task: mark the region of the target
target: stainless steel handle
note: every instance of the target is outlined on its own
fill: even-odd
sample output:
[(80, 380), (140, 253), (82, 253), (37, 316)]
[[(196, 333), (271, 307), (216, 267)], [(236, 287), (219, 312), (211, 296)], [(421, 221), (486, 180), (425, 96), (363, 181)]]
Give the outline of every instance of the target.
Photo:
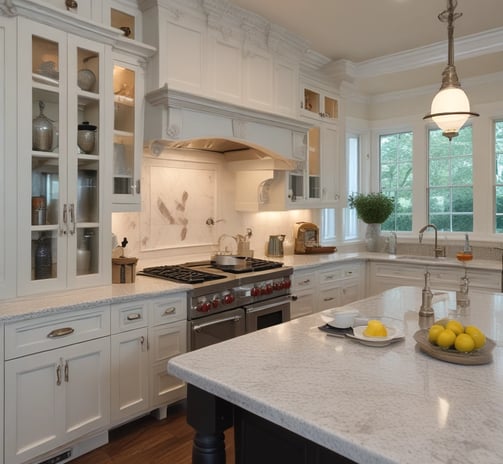
[(243, 316), (232, 316), (226, 318), (220, 319), (210, 322), (200, 324), (196, 325), (193, 326), (194, 331), (198, 331), (206, 327), (217, 325), (224, 322), (232, 321), (237, 322), (241, 320)]
[(69, 380), (69, 366), (68, 359), (65, 363), (64, 372), (64, 378), (65, 382), (68, 382)]
[(246, 309), (247, 313), (253, 313), (276, 307), (289, 302), (290, 297), (288, 295), (287, 297), (283, 299), (277, 300), (269, 304), (248, 307), (247, 305)]
[(52, 330), (47, 336), (49, 338), (56, 338), (68, 335), (73, 333), (74, 329), (70, 327), (63, 327), (65, 328), (60, 328)]
[(69, 212), (70, 210), (70, 220), (72, 224), (72, 230), (71, 228), (70, 233), (71, 235), (75, 234), (76, 229), (75, 212), (75, 207), (73, 203), (70, 205)]
[(61, 385), (61, 363), (57, 365), (56, 371), (57, 386)]
[(176, 307), (172, 306), (170, 307), (165, 309), (165, 312), (164, 310), (163, 315), (170, 315), (175, 313), (176, 311)]
[(129, 321), (138, 320), (142, 318), (142, 315), (139, 313), (135, 313), (133, 314), (128, 314), (127, 316), (127, 320)]
[(146, 347), (148, 351), (148, 340), (146, 344), (145, 341), (146, 341), (144, 336), (141, 336), (140, 338), (141, 350), (144, 351)]
[(325, 298), (322, 300), (326, 302), (334, 300), (336, 298), (332, 297), (327, 297), (329, 298)]
[(68, 218), (67, 213), (68, 215), (67, 208), (67, 204), (64, 204), (63, 207), (62, 219), (62, 223), (60, 226), (60, 233), (62, 234), (66, 234), (68, 231), (68, 221), (67, 223)]
[(308, 284), (312, 281), (310, 279), (307, 279), (303, 280), (303, 281), (298, 284), (300, 285)]

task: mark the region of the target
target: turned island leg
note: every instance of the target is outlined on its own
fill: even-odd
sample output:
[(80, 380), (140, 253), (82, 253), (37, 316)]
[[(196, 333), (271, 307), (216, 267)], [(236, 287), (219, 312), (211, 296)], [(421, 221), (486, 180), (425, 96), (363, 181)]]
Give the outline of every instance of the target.
[(196, 431), (193, 445), (192, 460), (193, 464), (226, 464), (225, 447), (225, 438), (224, 431), (233, 426), (233, 405), (207, 392), (189, 384), (187, 392), (187, 421)]

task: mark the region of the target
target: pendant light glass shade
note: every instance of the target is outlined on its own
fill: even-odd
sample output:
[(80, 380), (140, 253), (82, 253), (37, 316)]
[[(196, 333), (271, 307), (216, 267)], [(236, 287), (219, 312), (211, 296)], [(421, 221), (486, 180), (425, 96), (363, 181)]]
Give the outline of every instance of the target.
[(439, 128), (443, 131), (443, 135), (450, 139), (454, 136), (457, 136), (460, 129), (466, 122), (471, 114), (470, 111), (470, 104), (467, 95), (461, 88), (453, 87), (449, 87), (440, 90), (435, 96), (432, 102), (430, 115)]

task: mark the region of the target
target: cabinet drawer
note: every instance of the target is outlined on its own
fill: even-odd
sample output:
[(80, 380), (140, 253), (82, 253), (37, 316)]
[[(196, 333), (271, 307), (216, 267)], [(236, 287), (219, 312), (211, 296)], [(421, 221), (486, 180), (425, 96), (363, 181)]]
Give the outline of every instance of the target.
[(136, 302), (131, 302), (112, 305), (111, 312), (111, 329), (113, 334), (125, 331), (148, 326), (148, 304), (144, 301), (138, 301)]
[(293, 277), (293, 290), (299, 290), (303, 289), (312, 288), (316, 285), (316, 274), (313, 270), (313, 272), (302, 272), (298, 273), (294, 272)]
[(341, 267), (323, 271), (319, 271), (319, 279), (320, 285), (329, 284), (335, 281), (340, 281), (342, 280), (354, 278), (359, 276), (359, 267), (355, 266)]
[(11, 359), (34, 353), (53, 349), (80, 342), (110, 335), (110, 305), (105, 305), (89, 309), (48, 316), (44, 316), (5, 325), (5, 359)]
[(182, 320), (186, 320), (187, 316), (186, 301), (186, 294), (170, 298), (161, 298), (152, 300), (152, 321), (153, 325), (157, 325)]

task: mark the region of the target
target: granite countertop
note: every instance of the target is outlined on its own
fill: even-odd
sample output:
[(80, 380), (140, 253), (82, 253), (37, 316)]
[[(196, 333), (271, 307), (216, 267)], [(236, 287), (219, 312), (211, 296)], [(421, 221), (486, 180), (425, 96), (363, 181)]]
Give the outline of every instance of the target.
[[(387, 325), (396, 327), (405, 333), (405, 340), (383, 347), (370, 347), (353, 340), (329, 336), (317, 329), (330, 317), (330, 310), (304, 317), (176, 357), (169, 361), (168, 371), (194, 385), (233, 403), (360, 463), (398, 463), (402, 464), (462, 462), (468, 464), (499, 464), (503, 462), (503, 348), (503, 295), (471, 291), (471, 311), (461, 321), (475, 323), (496, 343), (491, 364), (473, 366), (451, 364), (431, 357), (418, 350), (413, 335), (419, 328), (418, 309), (421, 303), (421, 288), (400, 287), (351, 304), (363, 316), (382, 319)], [(440, 298), (434, 305), (437, 318), (448, 316), (450, 309), (455, 308), (455, 292), (447, 292), (448, 297)]]
[[(100, 304), (118, 303), (143, 298), (150, 298), (176, 292), (185, 292), (191, 289), (190, 285), (142, 276), (137, 276), (134, 284), (113, 284), (73, 290), (67, 290), (44, 294), (20, 297), (6, 300), (0, 300), (0, 322), (19, 318), (36, 317), (44, 313), (82, 309)], [(436, 265), (462, 267), (462, 265), (453, 258), (440, 259), (398, 255), (391, 255), (384, 253), (357, 252), (349, 253), (336, 252), (326, 254), (286, 255), (282, 257), (276, 257), (258, 256), (259, 258), (283, 262), (285, 266), (290, 266), (298, 271), (326, 265), (334, 265), (358, 261), (376, 261), (408, 263), (419, 263), (425, 265)], [(500, 271), (500, 263), (496, 261), (475, 259), (467, 265), (467, 268)], [(150, 265), (171, 264), (179, 264), (185, 260), (179, 257), (174, 257), (170, 259), (139, 263), (139, 269)], [(190, 261), (207, 260), (207, 255), (191, 256)]]

